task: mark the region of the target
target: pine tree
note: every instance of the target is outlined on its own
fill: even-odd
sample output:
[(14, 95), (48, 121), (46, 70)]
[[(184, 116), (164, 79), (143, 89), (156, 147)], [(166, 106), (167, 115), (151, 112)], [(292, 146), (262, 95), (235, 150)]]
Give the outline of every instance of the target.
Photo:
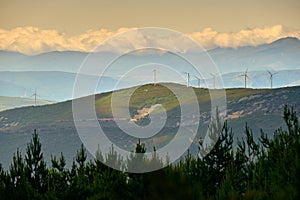
[(7, 186), (6, 175), (2, 167), (2, 164), (0, 164), (0, 196), (4, 197), (5, 193), (5, 190)]
[(123, 165), (123, 158), (119, 155), (117, 153), (115, 149), (114, 150), (114, 146), (112, 143), (110, 150), (109, 148), (109, 152), (106, 156), (106, 159), (105, 160), (106, 164), (114, 169), (116, 169), (122, 171), (124, 166)]
[(146, 169), (147, 171), (147, 159), (144, 154), (145, 154), (146, 150), (145, 145), (143, 142), (142, 144), (139, 138), (137, 145), (136, 143), (136, 145), (135, 152), (132, 152), (130, 156), (127, 160), (127, 171), (135, 173), (142, 172), (144, 172)]
[(26, 167), (26, 172), (27, 178), (31, 184), (34, 189), (38, 192), (43, 193), (46, 191), (47, 187), (47, 179), (46, 181), (47, 175), (47, 171), (46, 164), (44, 160), (42, 151), (41, 146), (42, 146), (39, 139), (38, 135), (35, 128), (31, 141), (27, 146), (25, 159), (26, 163), (25, 169)]
[(147, 178), (144, 173), (138, 173), (143, 171), (148, 168), (147, 167), (147, 162), (145, 156), (146, 151), (145, 144), (141, 143), (140, 139), (139, 139), (137, 144), (136, 145), (135, 152), (130, 155), (130, 158), (127, 159), (127, 170), (130, 172), (129, 177), (129, 181), (130, 187), (136, 199), (145, 199), (149, 191)]
[(233, 134), (231, 129), (227, 126), (227, 122), (225, 121), (224, 125), (220, 134), (217, 141), (211, 151), (205, 156), (203, 160), (208, 171), (210, 177), (207, 184), (210, 188), (209, 191), (210, 194), (215, 194), (215, 191), (217, 187), (219, 187), (222, 180), (225, 174), (226, 170), (229, 165), (233, 160), (232, 143), (233, 145)]
[(21, 155), (21, 153), (18, 148), (17, 151), (13, 156), (13, 161), (9, 168), (10, 176), (11, 180), (13, 185), (16, 185), (20, 183), (21, 179), (25, 179), (25, 165), (23, 159)]
[(50, 196), (54, 198), (62, 199), (65, 197), (64, 194), (68, 187), (68, 171), (65, 169), (66, 163), (65, 159), (62, 153), (59, 159), (56, 158), (56, 156), (52, 156), (51, 154), (51, 158), (52, 168), (49, 170), (48, 175), (48, 190), (47, 197), (51, 198), (50, 197)]
[(77, 151), (76, 160), (76, 161), (78, 164), (80, 169), (82, 169), (84, 166), (85, 160), (86, 162), (87, 156), (86, 151), (82, 143), (81, 146), (81, 147), (79, 151)]

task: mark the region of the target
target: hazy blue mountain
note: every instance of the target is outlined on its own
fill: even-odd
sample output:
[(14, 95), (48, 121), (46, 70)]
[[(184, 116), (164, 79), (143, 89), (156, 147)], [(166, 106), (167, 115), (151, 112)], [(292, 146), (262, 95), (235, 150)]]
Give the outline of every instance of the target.
[(14, 82), (11, 82), (0, 80), (0, 96), (11, 96), (15, 97), (14, 96), (18, 97), (18, 96), (20, 97), (24, 95), (24, 91), (26, 91), (26, 87), (25, 89), (22, 85), (13, 83)]
[(18, 66), (18, 64), (20, 68), (18, 69), (19, 71), (23, 70), (21, 62), (22, 63), (24, 63), (24, 59), (25, 61), (29, 56), (20, 53), (8, 51), (0, 51), (0, 69), (1, 71), (12, 70), (14, 66)]
[[(25, 72), (0, 72), (0, 96), (27, 97), (33, 98), (32, 94), (33, 95), (36, 91), (38, 95), (37, 98), (40, 99), (45, 99), (53, 101), (62, 101), (67, 100), (72, 98), (73, 87), (75, 82), (76, 74), (72, 73), (53, 71), (27, 71)], [(106, 83), (101, 85), (96, 92), (102, 92), (111, 90), (112, 86), (115, 84), (116, 80), (108, 77), (103, 77), (104, 83)], [(85, 75), (84, 78), (87, 83), (92, 79), (98, 80), (98, 77), (94, 76)]]
[[(65, 51), (61, 52), (57, 51), (30, 56), (14, 52), (0, 51), (0, 95), (5, 96), (30, 97), (37, 88), (40, 98), (55, 101), (61, 101), (71, 99), (74, 81), (77, 73), (83, 61), (90, 54), (85, 52)], [(228, 88), (243, 87), (244, 83), (243, 77), (239, 76), (248, 68), (249, 76), (247, 87), (262, 88), (270, 87), (270, 80), (266, 70), (274, 71), (280, 72), (273, 77), (274, 87), (283, 87), (289, 85), (299, 85), (300, 55), (300, 41), (296, 38), (289, 37), (280, 39), (269, 44), (265, 44), (257, 46), (250, 46), (235, 48), (218, 48), (210, 50), (208, 52), (217, 65), (221, 74), (223, 79), (224, 87)], [(137, 54), (124, 57), (114, 63), (116, 67), (103, 77), (104, 84), (95, 92), (101, 92), (113, 90), (115, 84), (120, 79), (121, 75), (127, 72), (134, 66), (149, 62), (164, 63), (171, 66), (184, 76), (184, 72), (189, 70), (185, 63), (173, 57), (165, 57), (159, 54)], [(139, 80), (131, 79), (121, 83), (118, 89), (140, 84), (146, 84), (153, 80), (152, 74), (153, 68), (149, 71), (142, 74), (138, 74)], [(167, 82), (176, 82), (173, 77), (168, 74), (160, 71), (158, 74), (158, 81)], [(101, 63), (94, 62), (95, 65), (91, 74), (86, 76), (87, 84), (90, 78), (98, 78), (94, 76), (99, 71), (98, 67), (103, 67)], [(101, 59), (115, 56), (112, 52), (105, 52), (98, 55)], [(203, 88), (206, 82), (209, 87), (212, 87), (212, 80), (210, 76), (201, 82)], [(191, 84), (195, 86), (198, 84), (193, 75), (193, 71), (189, 71), (191, 74)], [(141, 77), (146, 74), (148, 76)]]
[[(76, 73), (42, 71), (42, 72), (34, 71), (36, 72), (0, 72), (0, 96), (34, 98), (33, 95), (37, 89), (38, 99), (44, 99), (52, 101), (62, 101), (72, 99), (73, 88), (76, 76)], [(299, 85), (300, 75), (300, 70), (282, 70), (273, 76), (273, 87), (275, 88), (288, 86)], [(256, 88), (270, 88), (270, 77), (267, 71), (253, 71), (248, 73), (249, 78), (247, 80), (247, 87)], [(108, 77), (104, 77), (101, 86), (97, 89), (96, 93), (129, 87), (135, 85), (141, 84), (144, 82), (131, 82), (127, 80), (120, 83), (118, 88), (114, 88), (118, 80)], [(222, 78), (225, 88), (229, 88), (244, 87), (244, 77), (241, 76), (241, 72), (224, 74)], [(206, 87), (206, 85), (212, 86), (212, 78), (204, 80), (201, 80), (201, 87)], [(191, 85), (197, 87), (198, 85), (198, 80), (191, 76)], [(87, 85), (91, 79), (98, 79), (98, 77), (85, 75)]]
[[(300, 69), (296, 70), (290, 70), (274, 71), (270, 71), (273, 75), (273, 88), (275, 88), (291, 86), (299, 85), (300, 83)], [(247, 80), (247, 87), (250, 88), (270, 88), (271, 86), (270, 75), (267, 71), (249, 71), (251, 72), (247, 72), (248, 77)], [(240, 88), (244, 87), (244, 83), (245, 79), (241, 75), (245, 73), (246, 72), (232, 72), (234, 73), (230, 73), (224, 74), (222, 76), (223, 84), (224, 88)], [(205, 85), (212, 85), (213, 79), (211, 78), (209, 79), (204, 79), (200, 81), (200, 87), (205, 87)], [(198, 80), (192, 76), (191, 81), (191, 85), (195, 86), (196, 88), (198, 85)]]
[(71, 72), (76, 73), (79, 68), (82, 62), (88, 53), (72, 51), (64, 51), (62, 52), (56, 51), (29, 56), (25, 55), (19, 53), (11, 52), (0, 51), (0, 71), (54, 71)]
[(268, 69), (277, 71), (284, 70), (300, 69), (300, 41), (296, 38), (289, 37), (287, 38), (283, 38), (273, 42), (274, 43), (260, 45), (255, 47), (251, 46), (241, 47), (235, 49), (233, 48), (217, 48), (209, 51), (209, 53), (218, 66), (221, 73), (240, 72), (245, 71), (247, 67), (249, 71), (259, 71)]
[[(257, 46), (250, 46), (235, 48), (216, 48), (208, 51), (208, 52), (217, 65), (221, 73), (224, 74), (234, 72), (239, 72), (244, 71), (247, 67), (251, 71), (259, 71), (268, 69), (277, 70), (285, 70), (300, 69), (300, 41), (296, 38), (289, 37), (280, 39), (269, 44), (265, 44)], [(10, 52), (0, 51), (0, 71), (59, 71), (76, 73), (84, 60), (88, 54), (87, 52), (65, 51), (61, 52), (57, 51), (39, 54), (37, 55), (29, 56), (14, 52)], [(112, 52), (104, 52), (99, 55), (104, 57), (113, 56)], [(169, 63), (176, 65), (176, 63)]]

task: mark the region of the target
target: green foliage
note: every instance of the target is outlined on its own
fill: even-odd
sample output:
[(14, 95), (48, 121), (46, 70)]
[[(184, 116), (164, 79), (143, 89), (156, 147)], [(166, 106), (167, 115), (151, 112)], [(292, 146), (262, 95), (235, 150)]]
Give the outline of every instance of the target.
[(26, 165), (25, 170), (28, 181), (29, 181), (34, 189), (38, 192), (43, 193), (46, 191), (47, 187), (47, 171), (46, 164), (43, 158), (43, 152), (42, 154), (41, 144), (37, 133), (35, 129), (31, 141), (27, 146), (25, 159)]
[(64, 157), (62, 153), (59, 159), (59, 160), (55, 157), (57, 156), (51, 157), (52, 168), (49, 170), (47, 180), (48, 178), (48, 187), (47, 196), (48, 198), (53, 197), (53, 198), (56, 197), (60, 199), (63, 199), (65, 196), (65, 192), (67, 188), (68, 180), (68, 173), (66, 169), (65, 168), (66, 163)]
[(86, 162), (87, 156), (86, 151), (82, 143), (80, 150), (78, 152), (77, 150), (76, 161), (78, 163), (80, 168), (83, 168), (84, 166), (85, 160)]
[[(233, 135), (232, 131), (228, 126), (226, 120), (223, 124), (222, 122), (218, 108), (216, 108), (216, 119), (212, 120), (208, 128), (209, 132), (208, 133), (209, 143), (205, 142), (206, 139), (204, 139), (204, 142), (200, 142), (200, 147), (199, 149), (200, 157), (203, 157), (203, 162), (202, 166), (206, 171), (202, 184), (206, 186), (204, 192), (210, 195), (216, 194), (216, 190), (220, 185), (225, 175), (227, 167), (232, 163), (234, 159), (233, 150)], [(194, 160), (189, 155), (184, 162), (187, 163), (192, 162), (189, 160)]]
[[(51, 161), (51, 167), (47, 167), (44, 161), (41, 144), (38, 135), (35, 130), (31, 141), (27, 146), (25, 158), (23, 158), (19, 150), (14, 154), (8, 171), (4, 171), (0, 163), (0, 199), (7, 199), (300, 199), (300, 131), (298, 119), (294, 110), (286, 107), (283, 116), (287, 129), (279, 128), (270, 140), (262, 130), (258, 142), (253, 137), (252, 131), (246, 123), (244, 138), (239, 140), (235, 150), (233, 146), (233, 133), (225, 121), (222, 127), (219, 118), (210, 124), (210, 137), (216, 139), (216, 143), (208, 154), (202, 157), (193, 157), (188, 150), (184, 158), (173, 164), (165, 166), (154, 148), (151, 156), (147, 158), (145, 145), (139, 140), (136, 145), (135, 151), (126, 160), (116, 153), (113, 144), (107, 155), (103, 156), (98, 147), (95, 160), (87, 161), (86, 149), (82, 145), (75, 157), (71, 168), (66, 168), (66, 162), (62, 153), (59, 158), (52, 156)], [(154, 167), (165, 167), (157, 171), (146, 173), (125, 173), (123, 169), (136, 169), (136, 167)], [(116, 169), (111, 168), (103, 163), (108, 163)], [(124, 167), (123, 161), (127, 161)]]
[(239, 175), (240, 177), (239, 171), (236, 170), (236, 168), (233, 163), (226, 169), (226, 171), (224, 177), (220, 185), (221, 186), (217, 188), (216, 195), (217, 199), (223, 200), (224, 199), (238, 199), (239, 195), (240, 197), (239, 191), (237, 186), (239, 185)]
[(125, 166), (122, 166), (123, 161), (122, 163), (123, 158), (119, 155), (117, 153), (114, 148), (113, 144), (112, 144), (108, 154), (107, 153), (105, 163), (109, 166), (114, 167), (112, 168), (116, 169), (123, 170), (121, 169)]

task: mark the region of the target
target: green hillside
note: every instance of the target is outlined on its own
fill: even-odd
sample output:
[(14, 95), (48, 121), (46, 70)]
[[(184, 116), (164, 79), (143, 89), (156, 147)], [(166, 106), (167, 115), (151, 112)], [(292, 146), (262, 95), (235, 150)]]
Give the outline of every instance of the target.
[[(287, 104), (295, 107), (296, 110), (300, 110), (298, 100), (300, 96), (300, 87), (290, 87), (271, 90), (267, 89), (226, 89), (227, 107), (227, 116), (229, 121), (238, 121), (243, 118), (249, 119), (262, 117), (262, 120), (267, 120), (268, 116), (280, 116), (284, 105)], [(72, 101), (66, 101), (49, 105), (24, 107), (0, 112), (1, 119), (0, 122), (0, 131), (18, 130), (33, 126), (37, 124), (40, 126), (49, 126), (53, 124), (58, 125), (62, 123), (73, 123), (72, 110)], [(150, 84), (138, 88), (136, 87), (134, 92), (130, 99), (129, 109), (132, 117), (136, 114), (138, 110), (151, 107), (152, 105), (159, 104), (163, 105), (167, 112), (174, 112), (170, 117), (174, 119), (179, 116), (178, 112), (180, 107), (175, 95), (166, 87), (159, 85), (155, 87)], [(111, 113), (111, 102), (112, 92), (95, 95), (95, 107), (99, 120), (113, 117)], [(210, 95), (208, 89), (197, 88), (193, 88), (198, 98), (201, 113), (207, 113), (206, 117), (202, 116), (204, 122), (210, 119)], [(120, 99), (120, 108), (123, 106), (122, 99), (128, 95), (128, 89), (115, 91)], [(175, 85), (178, 90), (183, 92), (187, 88), (182, 85)], [(17, 123), (18, 125), (11, 127), (9, 123)], [(189, 104), (189, 98), (187, 95), (185, 103)], [(81, 101), (86, 100), (82, 97)]]
[[(51, 154), (59, 155), (62, 151), (66, 156), (67, 161), (71, 162), (73, 154), (80, 146), (81, 142), (77, 134), (73, 119), (72, 110), (72, 101), (68, 101), (49, 105), (24, 107), (0, 112), (0, 138), (1, 144), (0, 157), (4, 160), (2, 163), (10, 162), (11, 156), (15, 149), (24, 147), (29, 139), (33, 129), (37, 129), (43, 141), (45, 141), (44, 148), (46, 149), (45, 156), (49, 158)], [(293, 106), (296, 111), (300, 112), (300, 87), (291, 87), (276, 89), (226, 89), (227, 107), (227, 116), (228, 124), (234, 131), (234, 137), (243, 137), (246, 123), (252, 128), (255, 140), (260, 136), (260, 129), (271, 136), (275, 130), (284, 125), (282, 117), (283, 108), (285, 104)], [(167, 120), (165, 126), (159, 133), (152, 137), (144, 140), (147, 148), (160, 147), (168, 143), (174, 136), (177, 132), (181, 116), (179, 103), (175, 95), (166, 87), (159, 85), (155, 87), (150, 84), (139, 87), (136, 87), (134, 92), (130, 99), (129, 106), (131, 117), (138, 125), (147, 125), (150, 121), (149, 116), (147, 114), (151, 106), (159, 104), (163, 105), (167, 113)], [(127, 150), (133, 150), (137, 138), (126, 134), (119, 129), (113, 118), (111, 111), (111, 102), (112, 92), (95, 95), (95, 106), (99, 122), (107, 137), (115, 144)], [(203, 137), (206, 132), (210, 118), (210, 97), (208, 89), (198, 88), (193, 88), (198, 98), (200, 109), (200, 124), (192, 151), (197, 152), (197, 139)], [(191, 116), (186, 116), (181, 124), (186, 132), (194, 128), (197, 120)], [(127, 107), (122, 100), (129, 95), (129, 89), (115, 91), (120, 100), (116, 106), (120, 108)], [(186, 86), (173, 84), (171, 85), (184, 94)], [(190, 97), (186, 95), (184, 103), (188, 105), (190, 102)], [(84, 102), (89, 97), (76, 100)], [(130, 118), (122, 120), (130, 121)]]

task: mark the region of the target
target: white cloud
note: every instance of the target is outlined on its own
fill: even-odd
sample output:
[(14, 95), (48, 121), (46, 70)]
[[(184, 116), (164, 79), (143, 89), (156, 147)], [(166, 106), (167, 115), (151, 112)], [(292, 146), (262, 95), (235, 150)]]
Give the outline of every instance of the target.
[(188, 34), (191, 37), (203, 45), (203, 47), (210, 49), (216, 47), (232, 47), (234, 48), (242, 46), (256, 46), (261, 44), (270, 43), (278, 39), (290, 36), (291, 37), (296, 37), (300, 40), (300, 30), (288, 28), (282, 25), (276, 25), (274, 26), (261, 28), (245, 29), (239, 31), (235, 33), (219, 33), (215, 31), (210, 28), (205, 29), (200, 32), (196, 32)]
[[(134, 28), (121, 28), (115, 31), (111, 31), (106, 29), (96, 30), (90, 30), (82, 34), (72, 36), (56, 31), (58, 30), (41, 29), (34, 27), (21, 27), (10, 30), (0, 29), (0, 50), (16, 51), (27, 54), (36, 54), (49, 51), (60, 51), (69, 50), (90, 52), (98, 45), (110, 37), (116, 34), (129, 30)], [(274, 26), (241, 30), (234, 33), (223, 33), (215, 31), (211, 28), (207, 28), (201, 31), (186, 34), (201, 44), (204, 48), (209, 49), (216, 47), (231, 47), (235, 48), (241, 46), (246, 46), (248, 45), (255, 46), (260, 44), (269, 43), (281, 38), (290, 36), (300, 38), (300, 30), (292, 29), (279, 24)], [(147, 44), (147, 37), (140, 35), (131, 36), (135, 38), (136, 44), (131, 44), (135, 46), (142, 46), (143, 44)], [(166, 42), (174, 42), (174, 39), (170, 38), (167, 40), (157, 40), (157, 43), (161, 43), (162, 46), (167, 45)], [(112, 45), (119, 45), (120, 48), (125, 48), (128, 43), (123, 46), (120, 43)], [(185, 47), (181, 45), (180, 47), (183, 52)]]
[(61, 33), (56, 30), (45, 30), (34, 27), (20, 27), (10, 30), (0, 29), (0, 50), (16, 51), (27, 54), (36, 54), (49, 51), (62, 51), (66, 50), (83, 51), (87, 52), (91, 51), (98, 45), (106, 39), (114, 35), (126, 31), (132, 28), (121, 28), (115, 31), (111, 31), (103, 29), (96, 31), (92, 31), (90, 30), (83, 34), (72, 36), (70, 36), (64, 33)]

